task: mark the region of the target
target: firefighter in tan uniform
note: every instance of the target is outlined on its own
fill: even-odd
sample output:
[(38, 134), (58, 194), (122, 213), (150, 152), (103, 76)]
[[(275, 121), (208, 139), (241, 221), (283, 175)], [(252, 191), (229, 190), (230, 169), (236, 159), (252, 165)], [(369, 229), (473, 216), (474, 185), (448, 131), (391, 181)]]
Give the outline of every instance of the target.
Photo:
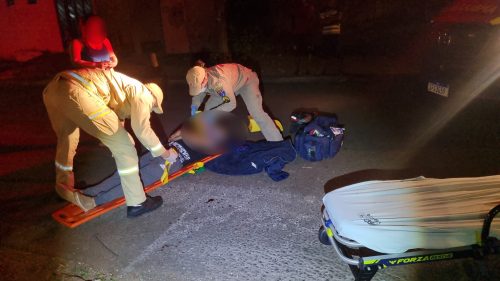
[[(127, 205), (127, 216), (134, 217), (158, 208), (162, 203), (162, 197), (146, 197), (139, 175), (138, 164), (138, 156), (131, 137), (123, 127), (119, 117), (108, 105), (118, 106), (123, 112), (125, 107), (129, 106), (132, 119), (141, 121), (133, 121), (134, 131), (138, 137), (154, 156), (169, 157), (169, 153), (161, 144), (150, 128), (149, 119), (151, 110), (162, 112), (161, 105), (163, 94), (157, 85), (152, 84), (137, 86), (139, 82), (130, 78), (120, 79), (127, 76), (116, 73), (112, 77), (101, 70), (95, 69), (82, 69), (72, 71), (60, 72), (46, 87), (43, 94), (44, 102), (53, 128), (57, 136), (57, 147), (55, 164), (56, 168), (56, 192), (63, 198), (77, 205), (85, 211), (95, 207), (95, 203), (92, 197), (86, 196), (74, 190), (73, 161), (79, 139), (79, 128), (98, 139), (109, 148), (114, 157), (124, 192)], [(127, 91), (134, 92), (127, 95)]]
[(259, 88), (259, 80), (256, 73), (249, 69), (239, 64), (222, 64), (207, 68), (196, 66), (192, 68), (187, 72), (186, 79), (189, 86), (189, 94), (193, 97), (191, 109), (192, 115), (199, 108), (208, 92), (210, 96), (205, 105), (205, 110), (215, 109), (229, 112), (235, 109), (237, 104), (235, 96), (240, 95), (243, 99), (250, 114), (255, 120), (260, 127), (265, 138), (269, 141), (281, 141), (283, 138), (280, 132), (271, 118), (264, 110), (262, 104), (262, 97)]

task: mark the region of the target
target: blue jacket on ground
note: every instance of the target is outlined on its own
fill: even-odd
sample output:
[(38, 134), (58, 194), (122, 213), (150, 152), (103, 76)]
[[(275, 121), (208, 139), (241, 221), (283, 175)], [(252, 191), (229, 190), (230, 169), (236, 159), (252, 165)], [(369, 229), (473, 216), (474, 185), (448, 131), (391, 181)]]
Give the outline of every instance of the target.
[(295, 160), (296, 152), (290, 140), (271, 142), (266, 141), (248, 142), (235, 148), (219, 157), (205, 164), (207, 169), (216, 173), (228, 175), (244, 175), (260, 173), (264, 170), (275, 181), (279, 181), (285, 179), (290, 175), (286, 172), (282, 171), (285, 165)]

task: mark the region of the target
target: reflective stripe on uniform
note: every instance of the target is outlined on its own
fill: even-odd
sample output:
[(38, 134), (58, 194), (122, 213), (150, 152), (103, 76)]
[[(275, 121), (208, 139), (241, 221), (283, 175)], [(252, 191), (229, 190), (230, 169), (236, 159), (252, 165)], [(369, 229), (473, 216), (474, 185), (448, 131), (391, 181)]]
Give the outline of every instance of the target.
[(69, 75), (73, 78), (77, 80), (95, 99), (95, 101), (96, 101), (102, 105), (104, 105), (96, 111), (92, 113), (88, 114), (89, 119), (92, 120), (98, 119), (112, 112), (110, 108), (106, 105), (105, 104), (103, 98), (98, 95), (95, 92), (97, 89), (95, 85), (90, 81), (87, 80), (83, 77), (76, 73), (72, 71), (66, 71), (65, 73)]
[(92, 120), (98, 119), (101, 118), (106, 115), (111, 113), (112, 112), (110, 108), (106, 106), (104, 107), (102, 107), (98, 110), (88, 115), (89, 119)]
[(74, 72), (70, 71), (65, 72), (67, 73), (71, 76), (79, 81), (86, 89), (90, 91), (94, 90), (92, 86), (94, 85), (92, 84), (84, 78), (78, 74)]
[(161, 142), (159, 143), (157, 143), (159, 144), (155, 146), (150, 149), (150, 150), (155, 152), (161, 149), (162, 147), (163, 149), (163, 146)]
[(134, 166), (134, 167), (123, 169), (118, 169), (118, 172), (120, 176), (123, 176), (131, 174), (139, 171), (139, 170), (138, 166)]
[(72, 171), (73, 169), (73, 167), (71, 166), (66, 166), (61, 164), (56, 161), (55, 164), (56, 168), (57, 168), (63, 171)]

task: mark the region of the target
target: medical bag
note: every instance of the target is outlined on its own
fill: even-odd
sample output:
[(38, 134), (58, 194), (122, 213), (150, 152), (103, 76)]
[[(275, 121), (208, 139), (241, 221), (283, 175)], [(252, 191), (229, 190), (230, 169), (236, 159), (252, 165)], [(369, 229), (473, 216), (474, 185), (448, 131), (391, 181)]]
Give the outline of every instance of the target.
[(310, 161), (320, 161), (324, 159), (331, 158), (335, 156), (341, 148), (343, 141), (345, 129), (339, 125), (335, 116), (326, 116), (328, 115), (315, 114), (309, 122), (300, 124), (294, 135), (294, 143), (297, 153), (304, 159)]

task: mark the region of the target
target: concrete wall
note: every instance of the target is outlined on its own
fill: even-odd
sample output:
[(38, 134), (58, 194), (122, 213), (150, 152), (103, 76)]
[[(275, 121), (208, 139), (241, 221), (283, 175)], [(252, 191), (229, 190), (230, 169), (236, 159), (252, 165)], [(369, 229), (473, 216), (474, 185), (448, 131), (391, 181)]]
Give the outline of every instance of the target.
[(30, 58), (29, 52), (36, 53), (41, 51), (60, 52), (64, 52), (54, 1), (50, 0), (41, 0), (36, 3), (31, 5), (27, 3), (29, 1), (15, 1), (13, 6), (7, 6), (5, 1), (0, 2), (0, 59), (11, 59), (24, 60)]
[(96, 14), (102, 16), (106, 22), (109, 37), (117, 53), (145, 53), (149, 52), (151, 48), (161, 48), (163, 41), (162, 22), (160, 12), (160, 0), (149, 0), (145, 1), (137, 0), (94, 0)]
[(206, 52), (221, 53), (228, 53), (225, 13), (225, 0), (161, 0), (161, 13), (165, 43), (165, 50), (167, 54), (176, 54)]
[(161, 0), (161, 13), (165, 43), (165, 50), (167, 54), (178, 54), (189, 53), (190, 47), (186, 22), (186, 9), (184, 0)]
[(150, 0), (146, 1), (136, 0), (94, 0), (95, 9), (96, 13), (105, 19), (108, 30), (108, 35), (118, 53), (147, 53), (151, 51), (164, 51), (168, 54), (183, 54), (203, 52), (228, 53), (225, 13), (225, 0)]
[(131, 33), (131, 22), (130, 1), (116, 0), (94, 0), (94, 9), (96, 14), (100, 16), (105, 20), (107, 29), (108, 36), (119, 58), (122, 53), (134, 52), (134, 48), (133, 37)]

